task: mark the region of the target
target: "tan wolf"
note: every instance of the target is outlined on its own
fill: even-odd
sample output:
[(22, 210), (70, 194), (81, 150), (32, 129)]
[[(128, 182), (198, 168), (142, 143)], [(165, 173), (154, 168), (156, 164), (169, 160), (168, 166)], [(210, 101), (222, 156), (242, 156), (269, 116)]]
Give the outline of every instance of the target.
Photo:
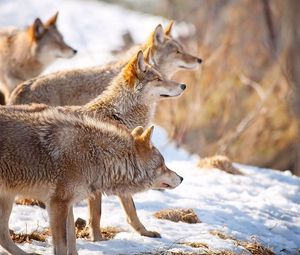
[(166, 167), (163, 157), (151, 143), (152, 127), (145, 130), (141, 127), (137, 127), (130, 133), (127, 128), (108, 122), (99, 121), (84, 115), (77, 117), (73, 114), (51, 109), (37, 113), (12, 111), (3, 107), (0, 112), (0, 173), (0, 245), (11, 254), (27, 254), (12, 242), (10, 237), (8, 224), (14, 199), (17, 195), (28, 196), (44, 202), (48, 211), (52, 234), (55, 255), (76, 255), (76, 241), (72, 208), (73, 204), (98, 192), (119, 195), (132, 194), (149, 189), (164, 188), (174, 189), (184, 179)]
[(57, 13), (44, 23), (38, 18), (36, 18), (33, 24), (24, 30), (12, 29), (0, 33), (0, 89), (5, 96), (7, 102), (9, 95), (16, 86), (22, 82), (39, 75), (43, 70), (55, 60), (59, 58), (69, 58), (75, 55), (76, 51), (65, 43), (61, 34), (57, 29), (56, 24), (58, 13)]
[[(44, 103), (50, 105), (82, 105), (88, 102), (104, 91), (111, 81), (120, 71), (128, 61), (121, 60), (115, 63), (99, 67), (62, 71), (35, 78), (25, 82), (17, 87), (12, 94), (8, 104), (13, 104)], [(152, 65), (169, 78), (176, 72), (181, 69), (195, 69), (202, 61), (200, 58), (193, 56), (186, 52), (179, 42), (172, 38), (171, 33), (173, 22), (171, 22), (164, 31), (161, 25), (158, 25), (144, 45), (139, 48), (148, 49), (147, 57)]]
[[(145, 62), (142, 50), (136, 56), (132, 58), (126, 66), (122, 69), (120, 73), (100, 96), (83, 106), (72, 106), (56, 107), (61, 111), (66, 112), (70, 111), (79, 115), (89, 115), (101, 119), (107, 119), (126, 126), (131, 129), (139, 125), (145, 127), (149, 126), (155, 112), (157, 102), (162, 96), (173, 97), (181, 95), (187, 85), (169, 80), (161, 74), (154, 68)], [(152, 237), (157, 237), (161, 236), (157, 232), (149, 231), (145, 228), (138, 218), (132, 197), (127, 195), (120, 195), (120, 199), (123, 207), (127, 215), (127, 221), (136, 231), (142, 235)], [(101, 240), (101, 232), (99, 226), (101, 211), (101, 194), (100, 194), (89, 200), (89, 222), (92, 240)], [(6, 109), (17, 111), (37, 112), (47, 110), (48, 106), (44, 104), (35, 104), (32, 106), (27, 105), (5, 106)]]

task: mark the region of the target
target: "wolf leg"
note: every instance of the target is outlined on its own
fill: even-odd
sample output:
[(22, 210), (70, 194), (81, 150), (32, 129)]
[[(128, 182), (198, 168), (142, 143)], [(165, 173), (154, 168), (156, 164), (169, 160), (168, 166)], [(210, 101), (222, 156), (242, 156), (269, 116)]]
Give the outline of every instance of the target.
[(14, 196), (7, 196), (1, 195), (0, 198), (0, 245), (7, 251), (11, 254), (17, 254), (19, 255), (28, 254), (22, 250), (16, 245), (15, 245), (10, 236), (8, 225), (9, 218), (11, 213), (12, 207), (14, 200)]
[(62, 201), (54, 199), (52, 199), (49, 204), (46, 207), (48, 211), (50, 220), (50, 224), (52, 232), (52, 236), (54, 248), (54, 254), (57, 255), (67, 255), (67, 223), (70, 204), (69, 206), (68, 201)]
[(101, 208), (102, 198), (102, 194), (100, 193), (94, 196), (89, 198), (88, 203), (89, 212), (88, 223), (90, 234), (91, 240), (94, 241), (99, 241), (103, 240), (102, 237), (100, 228)]
[(1, 91), (0, 89), (0, 105), (5, 105), (5, 96)]
[(160, 234), (154, 231), (148, 231), (140, 221), (137, 215), (136, 209), (134, 203), (134, 202), (131, 196), (119, 196), (121, 204), (127, 216), (127, 222), (133, 227), (135, 231), (137, 231), (140, 235), (150, 237), (161, 237)]
[(68, 226), (67, 227), (67, 237), (68, 251), (68, 255), (78, 255), (78, 253), (76, 247), (76, 238), (74, 220), (73, 209), (72, 205), (69, 209), (68, 217), (67, 221)]

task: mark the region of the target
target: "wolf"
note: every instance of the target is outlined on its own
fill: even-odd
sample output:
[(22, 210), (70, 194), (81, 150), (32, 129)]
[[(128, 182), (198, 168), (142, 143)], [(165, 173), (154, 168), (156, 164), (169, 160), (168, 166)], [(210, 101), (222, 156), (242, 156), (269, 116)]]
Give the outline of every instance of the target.
[(77, 51), (65, 43), (62, 35), (57, 28), (56, 24), (58, 16), (58, 12), (49, 19), (49, 20), (44, 23), (38, 18), (36, 18), (32, 25), (23, 30), (17, 29), (10, 29), (1, 33), (0, 34), (0, 89), (5, 96), (6, 100), (7, 101), (10, 94), (17, 85), (29, 79), (39, 75), (42, 71), (54, 61), (59, 58), (70, 58), (74, 56)]
[(77, 254), (73, 214), (72, 209), (73, 204), (98, 192), (117, 195), (132, 194), (150, 189), (173, 189), (181, 183), (184, 179), (166, 167), (162, 155), (151, 143), (153, 127), (144, 130), (141, 126), (136, 128), (131, 132), (127, 128), (108, 122), (96, 120), (85, 115), (77, 116), (70, 113), (64, 113), (54, 108), (39, 112), (12, 111), (3, 107), (0, 111), (0, 201), (0, 245), (11, 254), (27, 254), (13, 243), (9, 235), (8, 223), (14, 199), (16, 195), (28, 196), (44, 202), (48, 211), (52, 233), (54, 253), (58, 255)]
[[(79, 115), (87, 115), (102, 120), (108, 120), (127, 127), (127, 128), (132, 129), (137, 126), (141, 126), (145, 127), (149, 126), (155, 112), (157, 102), (162, 98), (167, 97), (176, 97), (181, 95), (186, 88), (185, 84), (172, 81), (168, 79), (146, 61), (143, 52), (139, 51), (127, 64), (115, 78), (105, 91), (96, 98), (83, 106), (63, 106), (54, 108), (65, 113), (68, 112)], [(147, 230), (138, 218), (132, 197), (127, 195), (119, 195), (120, 201), (127, 216), (127, 221), (139, 234), (150, 237), (160, 237), (159, 233)], [(98, 194), (89, 200), (89, 216), (90, 236), (93, 241), (98, 241), (102, 239), (99, 225), (101, 213), (101, 194)], [(32, 105), (26, 105), (6, 106), (5, 108), (15, 112), (21, 111), (30, 112), (42, 112), (52, 107), (44, 104), (34, 104)]]
[[(102, 93), (110, 83), (114, 77), (116, 77), (129, 60), (125, 58), (118, 61), (104, 66), (89, 68), (63, 71), (50, 74), (32, 79), (21, 84), (14, 90), (9, 100), (9, 105), (36, 103), (43, 103), (56, 106), (71, 105), (83, 105)], [(168, 78), (171, 78), (174, 73), (181, 69), (195, 69), (203, 60), (186, 52), (180, 43), (171, 36), (171, 32), (173, 25), (171, 21), (164, 31), (160, 24), (153, 31), (144, 45), (135, 47), (130, 51), (135, 53), (140, 49), (146, 52), (148, 60), (151, 64)], [(132, 56), (129, 52), (127, 55)]]

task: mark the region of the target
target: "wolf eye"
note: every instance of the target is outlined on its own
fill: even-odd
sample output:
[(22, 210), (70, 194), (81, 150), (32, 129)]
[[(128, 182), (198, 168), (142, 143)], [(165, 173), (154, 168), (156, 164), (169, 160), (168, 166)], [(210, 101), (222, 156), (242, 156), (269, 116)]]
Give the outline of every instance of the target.
[(178, 50), (175, 52), (178, 54), (180, 54), (180, 51)]

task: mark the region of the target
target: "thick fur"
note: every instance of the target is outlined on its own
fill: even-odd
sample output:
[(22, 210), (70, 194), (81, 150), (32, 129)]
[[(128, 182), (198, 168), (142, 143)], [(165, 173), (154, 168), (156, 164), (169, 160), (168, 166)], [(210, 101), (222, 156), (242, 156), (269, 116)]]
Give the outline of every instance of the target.
[(142, 130), (141, 126), (130, 134), (126, 129), (107, 122), (101, 122), (83, 115), (77, 118), (74, 114), (65, 114), (55, 109), (51, 109), (36, 113), (32, 112), (13, 111), (8, 108), (1, 108), (0, 113), (0, 203), (0, 245), (11, 254), (26, 254), (13, 243), (9, 235), (8, 221), (15, 196), (19, 195), (32, 197), (46, 203), (49, 214), (54, 246), (54, 253), (58, 255), (77, 254), (75, 241), (74, 222), (72, 211), (72, 204), (98, 192), (109, 194), (131, 194), (152, 188), (162, 188), (166, 187), (173, 188), (181, 183), (182, 178), (165, 166), (163, 158), (156, 148), (150, 144), (152, 129)]
[(8, 29), (0, 33), (0, 89), (5, 95), (7, 102), (10, 92), (19, 84), (38, 75), (57, 58), (70, 58), (77, 52), (65, 43), (62, 36), (56, 27), (57, 13), (44, 24), (37, 18), (32, 25), (24, 30), (12, 29)]
[[(36, 78), (25, 82), (17, 87), (12, 94), (8, 104), (43, 103), (56, 106), (59, 105), (82, 105), (87, 103), (98, 95), (100, 95), (110, 83), (119, 73), (128, 61), (123, 59), (115, 63), (109, 64), (105, 66), (73, 70), (62, 71)], [(131, 52), (140, 48), (147, 51), (145, 53), (146, 57), (152, 65), (169, 78), (176, 72), (181, 69), (191, 69), (195, 68), (201, 63), (201, 59), (187, 53), (179, 43), (170, 36), (172, 24), (171, 22), (164, 32), (162, 26), (158, 25), (145, 44), (140, 47), (135, 47)]]
[[(137, 126), (149, 126), (156, 108), (156, 104), (162, 95), (171, 97), (178, 96), (183, 92), (182, 84), (169, 80), (165, 77), (153, 67), (144, 61), (143, 53), (140, 51), (137, 55), (130, 60), (117, 77), (113, 80), (111, 84), (100, 96), (83, 106), (70, 106), (58, 107), (59, 111), (76, 113), (78, 115), (88, 115), (98, 119), (114, 121), (116, 123), (125, 125), (127, 128), (132, 129)], [(126, 213), (130, 225), (140, 234), (151, 237), (157, 237), (160, 235), (156, 232), (148, 231), (143, 225), (138, 218), (132, 198), (128, 195), (121, 195), (120, 199)], [(89, 200), (90, 214), (89, 222), (91, 227), (91, 236), (93, 240), (101, 240), (101, 234), (99, 226), (101, 203), (100, 204), (101, 194), (96, 197), (97, 198)], [(25, 105), (15, 106), (6, 106), (6, 108), (16, 112), (23, 111), (40, 112), (48, 109), (46, 105), (37, 104), (32, 106)]]

